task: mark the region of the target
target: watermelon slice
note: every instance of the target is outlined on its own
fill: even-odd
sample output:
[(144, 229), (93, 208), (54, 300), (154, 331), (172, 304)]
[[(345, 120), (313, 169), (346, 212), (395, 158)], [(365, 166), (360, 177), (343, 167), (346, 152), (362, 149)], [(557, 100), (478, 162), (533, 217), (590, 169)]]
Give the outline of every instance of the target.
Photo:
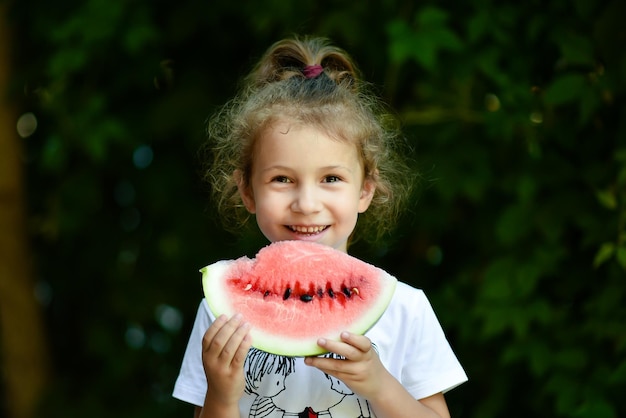
[(223, 260), (202, 268), (204, 294), (210, 310), (217, 317), (225, 313), (228, 317), (240, 312), (251, 325), (251, 334), (254, 347), (270, 353), (287, 356), (306, 356), (322, 354), (324, 350), (316, 344), (318, 339), (339, 340), (341, 331), (363, 334), (375, 324), (387, 307), (393, 295), (397, 280), (383, 270), (340, 251), (324, 245), (305, 241), (279, 241), (271, 244), (261, 249), (253, 260), (245, 256), (235, 260)]

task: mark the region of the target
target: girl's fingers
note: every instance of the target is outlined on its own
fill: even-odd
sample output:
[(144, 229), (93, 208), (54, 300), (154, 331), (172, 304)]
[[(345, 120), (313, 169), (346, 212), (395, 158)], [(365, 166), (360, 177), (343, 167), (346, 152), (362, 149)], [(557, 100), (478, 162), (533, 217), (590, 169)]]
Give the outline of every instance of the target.
[(238, 363), (242, 363), (249, 348), (251, 340), (248, 334), (250, 328), (249, 324), (242, 319), (241, 315), (238, 314), (229, 319), (224, 316), (220, 316), (208, 329), (203, 339), (203, 352), (210, 357), (218, 359), (226, 364), (230, 364), (234, 360)]
[(249, 334), (250, 327), (249, 323), (243, 323), (238, 329), (232, 339), (233, 343), (237, 347), (235, 352), (233, 356), (232, 362), (233, 366), (238, 368), (243, 367), (247, 354), (250, 348), (252, 343), (252, 339)]
[(329, 351), (340, 355), (350, 360), (358, 360), (371, 349), (371, 340), (365, 336), (343, 332), (341, 335), (341, 341), (335, 341), (324, 339), (317, 340), (319, 345)]
[(207, 351), (209, 350), (214, 339), (216, 335), (220, 330), (224, 326), (228, 320), (225, 315), (222, 315), (216, 319), (213, 323), (206, 331), (203, 337), (202, 344), (203, 348), (203, 352)]
[[(243, 360), (245, 360), (245, 354), (249, 348), (250, 339), (248, 335), (250, 327), (248, 323), (238, 320), (231, 326), (236, 326), (223, 347), (219, 356), (219, 358), (227, 364), (232, 364), (238, 367), (240, 363), (243, 364)], [(229, 327), (228, 331), (232, 330)]]
[(347, 332), (342, 332), (341, 337), (342, 341), (356, 348), (361, 352), (365, 352), (369, 351), (372, 347), (371, 341), (368, 337), (361, 335), (354, 334)]

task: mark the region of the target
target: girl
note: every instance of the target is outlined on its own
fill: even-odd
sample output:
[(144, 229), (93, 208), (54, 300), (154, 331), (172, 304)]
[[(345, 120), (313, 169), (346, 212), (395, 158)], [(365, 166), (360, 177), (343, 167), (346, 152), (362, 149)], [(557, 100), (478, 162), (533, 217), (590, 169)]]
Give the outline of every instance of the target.
[[(376, 239), (389, 227), (409, 193), (411, 176), (397, 154), (397, 132), (389, 123), (388, 113), (360, 79), (355, 65), (345, 52), (318, 38), (293, 38), (272, 45), (245, 81), (240, 93), (210, 120), (208, 131), (214, 158), (206, 174), (223, 218), (241, 225), (251, 213), (261, 231), (269, 241), (290, 240), (316, 241), (346, 252), (359, 218), (359, 226), (365, 224), (370, 238)], [(248, 322), (240, 316), (214, 318), (205, 303), (201, 303), (174, 392), (175, 397), (196, 405), (195, 417), (211, 417), (320, 416), (354, 418), (362, 416), (385, 418), (416, 417), (450, 417), (443, 393), (465, 381), (467, 377), (451, 349), (428, 301), (422, 291), (400, 283), (389, 307), (374, 327), (364, 335), (342, 334), (340, 343), (321, 339), (317, 343), (333, 355), (294, 360), (290, 366), (280, 368), (280, 375), (272, 368), (251, 369), (262, 362), (248, 360), (258, 351), (252, 350)], [(255, 376), (254, 390), (250, 389), (249, 376)]]

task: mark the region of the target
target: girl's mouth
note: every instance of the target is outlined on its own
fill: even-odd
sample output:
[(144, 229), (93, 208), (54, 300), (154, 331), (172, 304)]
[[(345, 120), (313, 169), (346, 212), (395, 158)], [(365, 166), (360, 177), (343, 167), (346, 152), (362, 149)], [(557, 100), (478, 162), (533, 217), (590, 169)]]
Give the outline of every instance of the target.
[(320, 233), (329, 227), (327, 226), (329, 225), (321, 226), (307, 226), (293, 225), (289, 225), (288, 228), (292, 231), (299, 234), (310, 235), (315, 235)]

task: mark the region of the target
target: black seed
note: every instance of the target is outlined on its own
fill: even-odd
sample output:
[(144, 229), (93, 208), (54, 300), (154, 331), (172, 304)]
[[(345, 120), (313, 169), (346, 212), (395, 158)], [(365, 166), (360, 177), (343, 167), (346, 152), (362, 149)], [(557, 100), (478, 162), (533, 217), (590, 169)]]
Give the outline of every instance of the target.
[(317, 291), (317, 294), (320, 298), (323, 297), (324, 294), (323, 289), (319, 288)]
[(268, 291), (267, 289), (264, 293), (264, 297), (267, 297), (270, 293), (269, 289)]
[(292, 291), (291, 288), (287, 288), (285, 291), (283, 296), (283, 300), (287, 300), (290, 296)]
[(345, 286), (342, 290), (343, 292), (348, 298), (351, 297), (351, 293), (349, 289), (346, 287)]
[(328, 295), (332, 298), (336, 297), (335, 296), (335, 295), (334, 291), (330, 288), (328, 290)]
[(312, 296), (308, 294), (304, 294), (300, 296), (300, 300), (304, 302), (309, 302), (313, 300), (313, 296)]

